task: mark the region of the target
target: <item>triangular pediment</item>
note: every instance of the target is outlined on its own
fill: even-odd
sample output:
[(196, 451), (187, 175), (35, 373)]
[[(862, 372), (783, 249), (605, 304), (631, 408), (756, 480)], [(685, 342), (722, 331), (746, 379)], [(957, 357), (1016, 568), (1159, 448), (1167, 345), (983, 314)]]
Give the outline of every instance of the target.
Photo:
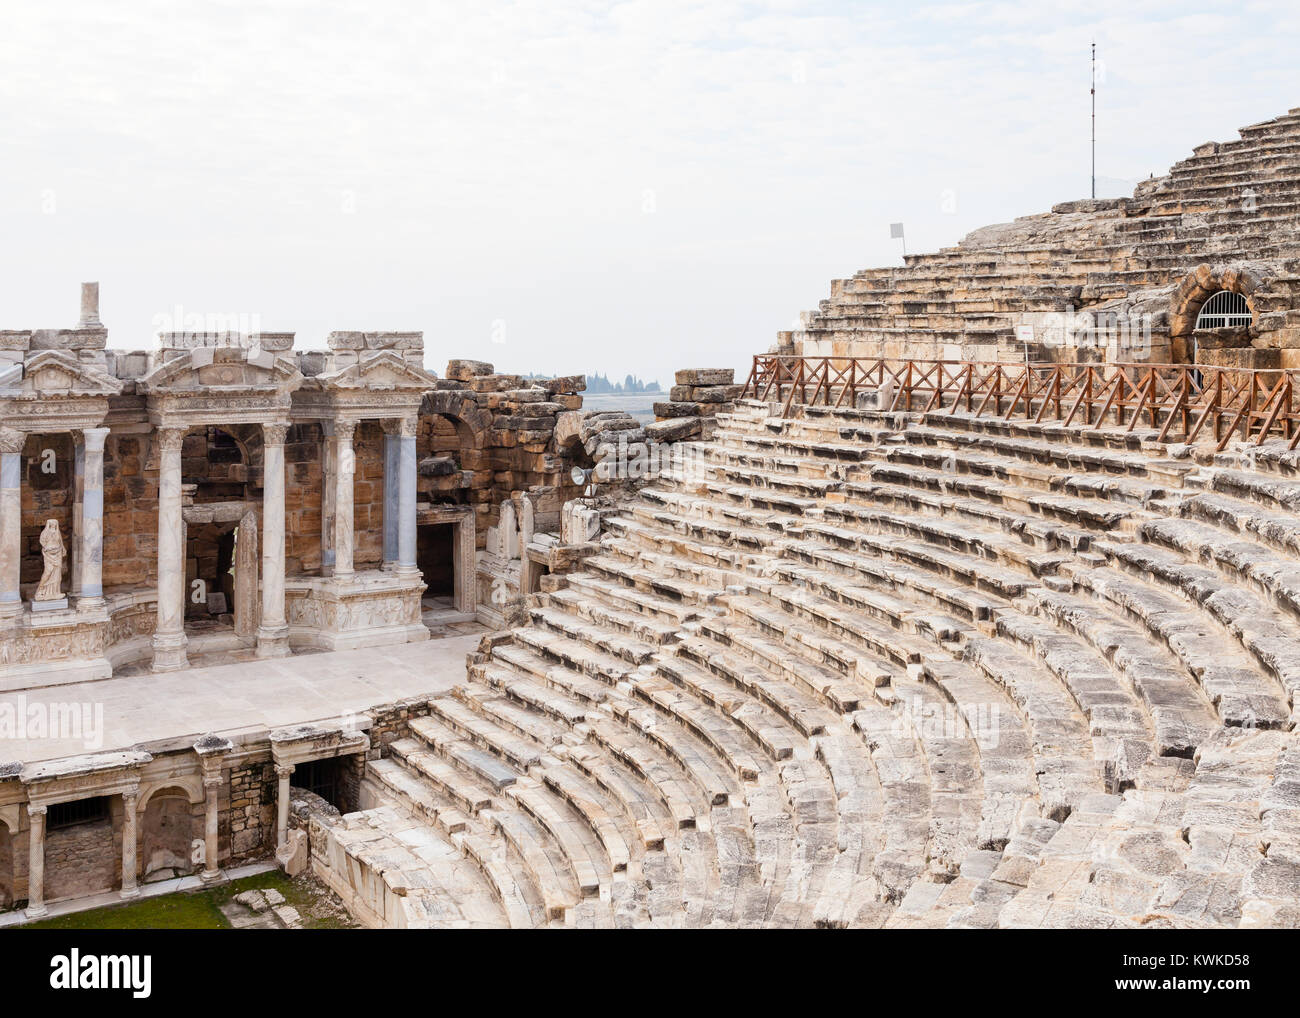
[(233, 348), (201, 348), (167, 360), (157, 366), (139, 381), (139, 389), (150, 394), (265, 392), (288, 393), (297, 389), (303, 380), (293, 358)]
[(362, 354), (356, 362), (317, 377), (324, 389), (366, 389), (403, 390), (422, 393), (434, 387), (436, 379), (426, 371), (412, 364), (399, 354), (390, 350), (382, 350)]
[(19, 371), (9, 370), (4, 378), (0, 378), (0, 387), (16, 390), (24, 396), (78, 397), (118, 395), (122, 390), (123, 383), (96, 366), (82, 362), (76, 356), (65, 351), (48, 350), (40, 352), (26, 360)]

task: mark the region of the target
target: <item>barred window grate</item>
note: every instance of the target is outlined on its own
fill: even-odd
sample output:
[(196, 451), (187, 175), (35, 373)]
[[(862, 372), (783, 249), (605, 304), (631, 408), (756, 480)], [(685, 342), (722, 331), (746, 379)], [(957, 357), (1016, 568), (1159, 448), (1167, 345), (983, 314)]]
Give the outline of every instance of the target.
[(1195, 329), (1211, 329), (1231, 327), (1250, 326), (1252, 319), (1252, 315), (1244, 295), (1232, 291), (1222, 290), (1213, 294), (1204, 304), (1200, 310), (1195, 325)]
[(107, 820), (110, 814), (108, 797), (101, 796), (85, 799), (51, 804), (48, 809), (46, 829), (50, 831)]

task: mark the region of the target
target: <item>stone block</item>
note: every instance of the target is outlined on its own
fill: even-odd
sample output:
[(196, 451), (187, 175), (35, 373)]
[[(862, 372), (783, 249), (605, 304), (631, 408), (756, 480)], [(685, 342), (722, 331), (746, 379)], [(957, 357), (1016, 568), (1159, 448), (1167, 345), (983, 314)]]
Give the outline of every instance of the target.
[(656, 402), (653, 406), (653, 411), (656, 417), (662, 419), (700, 416), (702, 409), (700, 404), (696, 402)]
[(358, 351), (365, 348), (365, 334), (358, 331), (337, 331), (327, 334), (326, 345), (332, 351)]
[(493, 365), (487, 362), (461, 359), (453, 359), (448, 362), (446, 373), (446, 378), (462, 381), (477, 378), (481, 376), (490, 376), (493, 372)]
[(697, 436), (700, 432), (701, 424), (698, 417), (684, 417), (651, 423), (645, 427), (646, 438), (656, 442), (674, 442)]
[(734, 369), (683, 369), (675, 372), (675, 382), (679, 385), (701, 386), (730, 385), (734, 383)]

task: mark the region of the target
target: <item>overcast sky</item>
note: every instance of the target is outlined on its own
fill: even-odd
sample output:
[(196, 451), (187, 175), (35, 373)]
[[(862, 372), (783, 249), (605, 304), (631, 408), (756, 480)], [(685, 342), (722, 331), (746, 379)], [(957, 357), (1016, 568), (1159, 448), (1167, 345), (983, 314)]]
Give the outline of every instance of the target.
[(7, 1), (0, 47), (0, 329), (73, 325), (81, 280), (100, 280), (111, 346), (145, 348), (167, 314), (223, 314), (298, 334), (299, 347), (320, 347), (330, 329), (423, 329), (429, 366), (441, 372), (449, 356), (488, 359), (505, 371), (630, 373), (667, 382), (676, 367), (743, 366), (828, 293), (830, 279), (900, 259), (887, 225), (904, 220), (909, 252), (953, 244), (968, 230), (1089, 193), (1089, 41), (1098, 41), (1098, 168), (1102, 194), (1124, 193), (1205, 141), (1235, 139), (1236, 128), (1300, 107), (1294, 4), (1097, 1), (1047, 4), (632, 2), (274, 2)]

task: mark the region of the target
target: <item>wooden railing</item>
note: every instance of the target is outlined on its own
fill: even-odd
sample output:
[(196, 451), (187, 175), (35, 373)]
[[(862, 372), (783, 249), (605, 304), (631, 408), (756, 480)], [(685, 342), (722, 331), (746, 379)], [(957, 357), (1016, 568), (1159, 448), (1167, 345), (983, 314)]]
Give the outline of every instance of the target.
[(1271, 436), (1287, 439), (1292, 450), (1300, 443), (1300, 416), (1293, 399), (1300, 371), (1236, 369), (1206, 365), (1133, 363), (1077, 364), (903, 360), (756, 355), (743, 395), (782, 404), (785, 416), (798, 404), (856, 408), (859, 393), (874, 391), (886, 394), (889, 410), (922, 411), (962, 409), (978, 417), (987, 414), (1007, 419), (1054, 420), (1094, 427), (1123, 426), (1130, 432), (1143, 420), (1158, 429), (1161, 442), (1174, 435), (1181, 441), (1194, 442), (1209, 430), (1220, 452), (1235, 435), (1261, 443)]

